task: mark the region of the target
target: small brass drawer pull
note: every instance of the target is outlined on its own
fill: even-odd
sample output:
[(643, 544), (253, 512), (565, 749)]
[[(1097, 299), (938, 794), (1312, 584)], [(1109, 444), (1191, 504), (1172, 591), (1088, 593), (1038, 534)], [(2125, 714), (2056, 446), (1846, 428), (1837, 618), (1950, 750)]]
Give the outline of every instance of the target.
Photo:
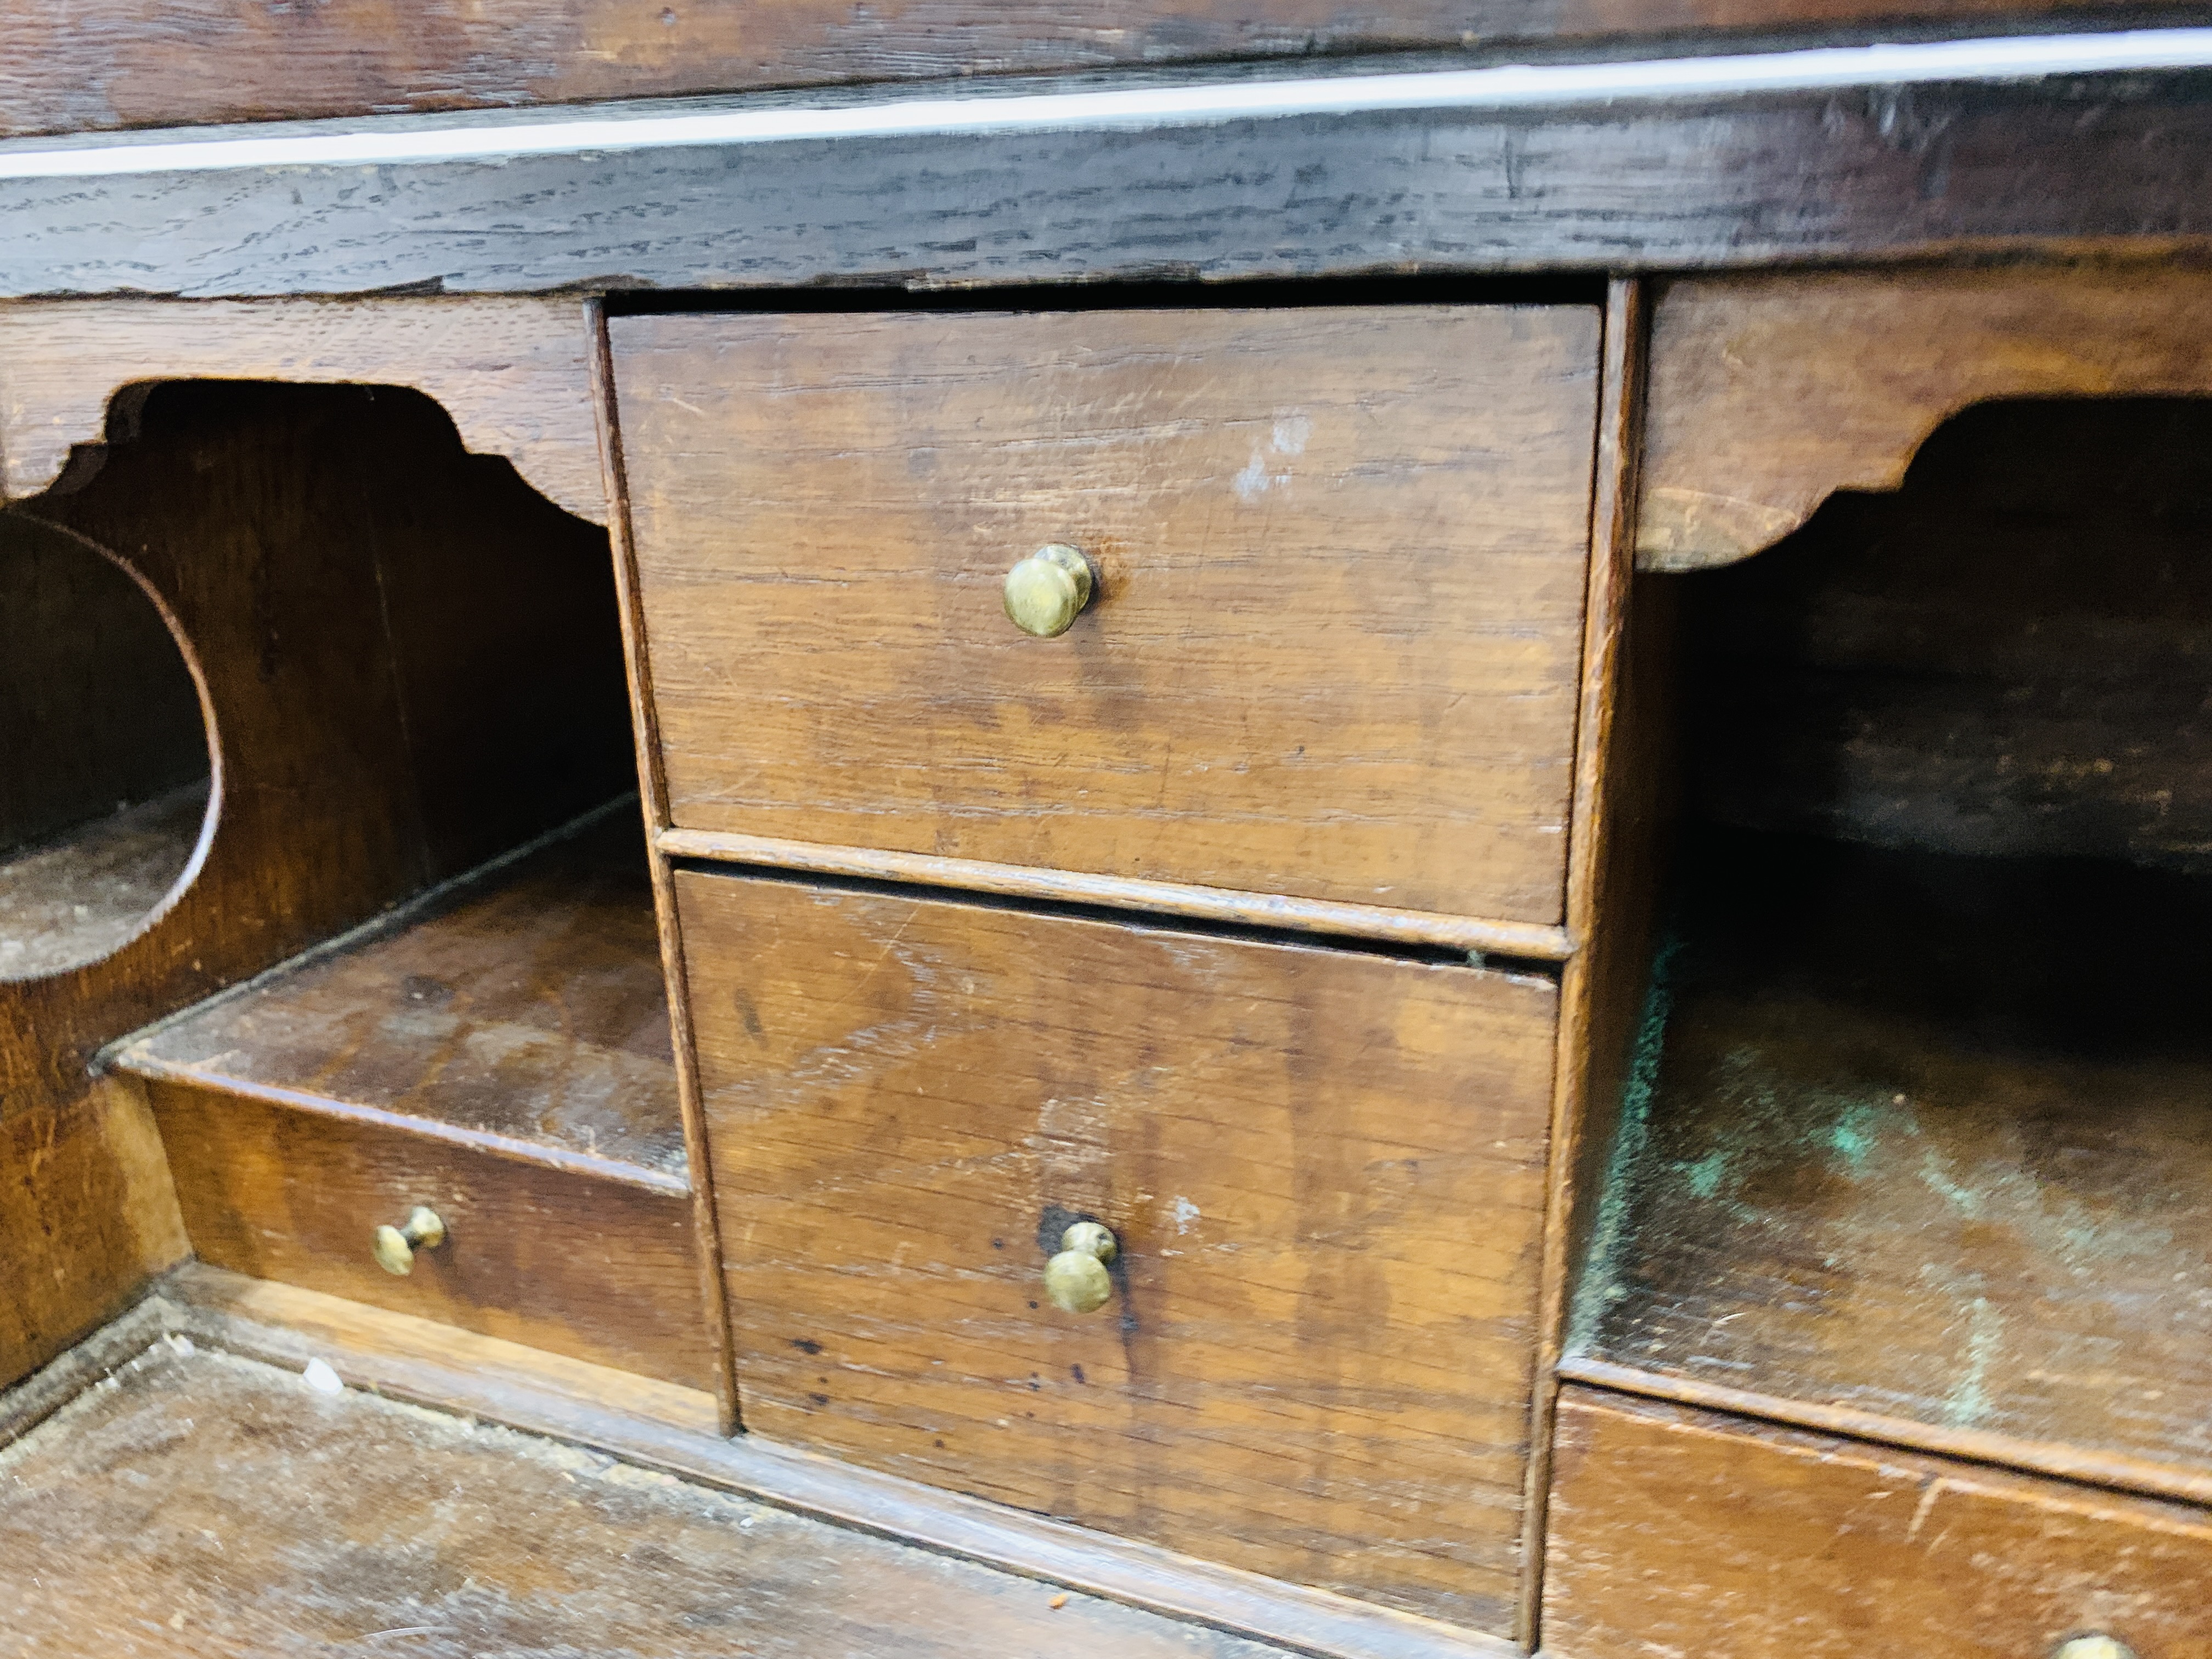
[(435, 1249), (447, 1239), (446, 1226), (436, 1212), (423, 1206), (413, 1207), (402, 1227), (381, 1224), (375, 1231), (372, 1253), (378, 1265), (392, 1274), (404, 1276), (411, 1273), (416, 1249)]
[(1035, 637), (1051, 638), (1066, 632), (1092, 599), (1096, 582), (1091, 564), (1077, 549), (1064, 544), (1049, 544), (1015, 564), (1004, 580), (1005, 613), (1022, 631)]
[(1061, 1237), (1061, 1251), (1049, 1259), (1044, 1273), (1047, 1295), (1055, 1307), (1070, 1313), (1086, 1314), (1096, 1310), (1111, 1298), (1113, 1286), (1107, 1266), (1118, 1255), (1118, 1243), (1112, 1231), (1099, 1223), (1085, 1220), (1069, 1226)]
[(2073, 1637), (2061, 1643), (2052, 1652), (2050, 1659), (2136, 1659), (2135, 1653), (2128, 1645), (2113, 1637), (2100, 1632)]

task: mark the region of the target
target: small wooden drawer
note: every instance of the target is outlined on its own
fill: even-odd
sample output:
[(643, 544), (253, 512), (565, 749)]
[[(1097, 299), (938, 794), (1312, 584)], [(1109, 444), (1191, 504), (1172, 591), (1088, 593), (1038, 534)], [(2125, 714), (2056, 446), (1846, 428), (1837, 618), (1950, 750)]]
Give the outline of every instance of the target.
[[(713, 1388), (715, 1362), (694, 1251), (690, 1198), (683, 1191), (530, 1161), (416, 1131), (380, 1113), (384, 1123), (330, 1115), (170, 1082), (147, 1081), (191, 1244), (204, 1261), (702, 1389)], [(434, 1209), (449, 1230), (443, 1244), (416, 1252), (412, 1271), (402, 1278), (379, 1267), (371, 1253), (376, 1227), (401, 1224), (416, 1204)]]
[(1570, 1386), (1560, 1403), (1546, 1576), (1543, 1650), (1564, 1659), (1656, 1659), (1698, 1654), (1735, 1659), (1854, 1659), (1884, 1652), (1979, 1659), (2045, 1659), (2069, 1636), (2105, 1632), (2144, 1659), (2212, 1659), (2212, 1515), (2202, 1510)]
[[(676, 878), (745, 1425), (895, 1472), (1272, 1574), (1496, 1631), (1509, 1629), (1518, 1570), (1556, 988), (1549, 979), (787, 881), (683, 872)], [(1042, 1272), (1076, 1219), (1103, 1221), (1120, 1239), (1106, 1305), (1079, 1316), (1050, 1304)]]
[[(672, 823), (678, 829), (1546, 926), (1559, 923), (1593, 473), (1599, 319), (1587, 307), (630, 317), (611, 325), (643, 621)], [(1030, 638), (1007, 620), (1001, 588), (1012, 565), (1051, 543), (1079, 550), (1097, 572), (1096, 597), (1060, 637)]]

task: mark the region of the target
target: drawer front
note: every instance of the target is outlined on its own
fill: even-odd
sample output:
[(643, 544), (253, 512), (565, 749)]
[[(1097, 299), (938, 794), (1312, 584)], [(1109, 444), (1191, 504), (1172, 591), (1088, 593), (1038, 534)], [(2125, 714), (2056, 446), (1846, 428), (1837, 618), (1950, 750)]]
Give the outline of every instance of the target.
[[(411, 1133), (169, 1083), (148, 1082), (188, 1233), (199, 1258), (212, 1264), (702, 1389), (713, 1389), (715, 1364), (695, 1254), (689, 1196), (515, 1159)], [(410, 1273), (397, 1277), (374, 1264), (370, 1248), (378, 1224), (401, 1224), (416, 1204), (435, 1210), (450, 1231), (442, 1246), (417, 1251)]]
[[(1598, 313), (1565, 307), (628, 318), (611, 324), (645, 629), (672, 820), (678, 827), (1542, 924), (1559, 921), (1593, 465)], [(1003, 612), (1002, 581), (1014, 562), (1054, 542), (1080, 549), (1098, 570), (1097, 596), (1062, 636), (1028, 637)]]
[(1568, 1659), (1658, 1659), (1703, 1654), (1736, 1659), (1858, 1659), (1877, 1651), (1993, 1659), (2044, 1659), (2068, 1636), (2105, 1632), (2145, 1659), (2212, 1659), (2212, 1516), (2202, 1511), (1570, 1387), (1560, 1406), (1547, 1562), (1544, 1651)]
[[(1520, 1533), (1556, 987), (1545, 979), (774, 880), (684, 872), (676, 879), (746, 1426), (903, 1474), (1249, 1568), (1498, 1631), (1510, 1626)], [(1103, 1221), (1121, 1241), (1107, 1305), (1086, 1316), (1058, 1311), (1043, 1291), (1043, 1267), (1078, 1217)]]

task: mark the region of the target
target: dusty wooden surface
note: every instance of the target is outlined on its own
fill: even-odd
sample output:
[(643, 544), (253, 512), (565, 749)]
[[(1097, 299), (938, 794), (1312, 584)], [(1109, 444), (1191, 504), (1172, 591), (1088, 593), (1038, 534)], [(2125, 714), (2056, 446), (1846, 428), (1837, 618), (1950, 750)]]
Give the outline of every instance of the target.
[(204, 829), (210, 791), (204, 781), (76, 826), (50, 844), (20, 852), (0, 865), (0, 980), (30, 979), (55, 974), (110, 955), (149, 923), (187, 870)]
[[(2189, 70), (1516, 109), (1273, 118), (1147, 131), (896, 135), (834, 142), (596, 153), (365, 170), (356, 165), (0, 183), (0, 296), (492, 294), (849, 285), (930, 289), (1053, 283), (1504, 272), (1607, 274), (1850, 261), (2069, 257), (2106, 249), (2200, 259), (2212, 246), (2212, 198), (2199, 188), (2212, 148), (2212, 71)], [(1197, 64), (1164, 81), (1218, 78), (1218, 66)]]
[(278, 1090), (590, 1155), (682, 1178), (686, 1158), (643, 838), (634, 805), (622, 805), (584, 830), (425, 908), (413, 908), (372, 937), (170, 1024), (120, 1052), (124, 1069), (222, 1091)]
[(532, 300), (486, 297), (459, 303), (429, 298), (357, 301), (342, 307), (302, 301), (173, 306), (127, 301), (0, 307), (0, 498), (20, 499), (46, 489), (64, 470), (74, 448), (129, 434), (131, 389), (157, 380), (197, 378), (409, 386), (439, 401), (471, 453), (505, 456), (536, 489), (568, 513), (597, 524), (606, 520), (588, 392), (587, 342), (582, 303), (574, 298)]
[[(1559, 920), (1594, 436), (1596, 323), (1586, 308), (617, 318), (610, 325), (671, 816), (677, 825), (1513, 921)], [(1030, 639), (1001, 614), (1000, 584), (1009, 567), (1047, 542), (1073, 543), (1097, 563), (1103, 591), (1061, 638)]]
[(2144, 266), (1796, 273), (1689, 279), (1666, 284), (1656, 307), (1638, 552), (1645, 568), (1687, 569), (1730, 563), (1775, 542), (1801, 525), (1832, 491), (1895, 489), (1919, 446), (1946, 417), (1977, 401), (2002, 398), (2203, 393), (2212, 390), (2212, 335), (2202, 324), (2212, 295), (2212, 274), (2170, 262)]
[(1839, 1659), (1887, 1650), (2002, 1659), (2050, 1653), (2065, 1637), (2101, 1631), (2157, 1659), (2203, 1659), (2212, 1650), (2212, 1513), (1572, 1388), (1562, 1403), (1544, 1626), (1545, 1651), (1565, 1659), (1670, 1659), (1685, 1653), (1726, 1654), (1732, 1659)]
[[(124, 553), (168, 607), (204, 675), (224, 770), (215, 833), (202, 872), (155, 926), (102, 961), (56, 976), (0, 986), (0, 1093), (33, 1146), (76, 1119), (91, 1052), (118, 1036), (247, 975), (632, 787), (605, 536), (543, 502), (498, 459), (468, 457), (438, 410), (410, 391), (198, 385), (156, 390), (138, 411), (138, 438), (108, 448), (100, 471), (70, 494), (42, 496), (34, 509)], [(59, 1162), (34, 1156), (16, 1167), (31, 1230), (11, 1234), (11, 1257), (40, 1289), (21, 1346), (0, 1341), (0, 1375), (20, 1376), (112, 1311), (149, 1263), (104, 1253), (94, 1231), (76, 1262), (70, 1231), (50, 1218), (76, 1204)], [(47, 1299), (46, 1285), (74, 1286), (82, 1303)]]
[[(680, 872), (677, 879), (747, 1427), (913, 1476), (1242, 1566), (1492, 1630), (1510, 1630), (1517, 1577), (1555, 987), (1543, 980), (924, 900)], [(1088, 1318), (1041, 1308), (1042, 1268), (1077, 1214), (1103, 1218), (1123, 1240), (1114, 1302)]]
[(1250, 56), (1298, 56), (1358, 48), (1427, 47), (1737, 30), (1837, 29), (1913, 17), (1941, 27), (2069, 10), (2090, 21), (2126, 18), (2130, 7), (2114, 0), (1718, 0), (1627, 4), (1625, 0), (1553, 0), (1532, 7), (1488, 0), (1125, 0), (1084, 9), (1053, 1), (915, 0), (894, 7), (861, 9), (812, 0), (760, 10), (650, 0), (335, 1), (303, 11), (271, 11), (245, 0), (210, 0), (184, 14), (155, 0), (82, 0), (65, 8), (23, 9), (0, 21), (0, 134), (415, 110), (487, 107), (784, 86)]
[[(1588, 1352), (1598, 1358), (1794, 1399), (1852, 1407), (1955, 1430), (2098, 1449), (2193, 1474), (2212, 1468), (2212, 1072), (2197, 990), (2212, 969), (2212, 896), (2191, 879), (2084, 861), (2010, 862), (1796, 844), (1779, 850), (1743, 837), (1709, 846), (1686, 899), (1686, 935), (1670, 962), (1648, 1097), (1632, 1102), (1636, 1152), (1604, 1200), (1617, 1211), (1610, 1271), (1593, 1285)], [(2114, 926), (2127, 928), (2128, 951), (2112, 952)]]
[(430, 1656), (610, 1654), (848, 1656), (1085, 1654), (1257, 1659), (1278, 1651), (787, 1513), (556, 1443), (349, 1390), (322, 1395), (294, 1373), (229, 1355), (162, 1343), (0, 1454), (0, 1649), (21, 1655), (97, 1651), (131, 1659), (159, 1656), (418, 1653)]
[(843, 1527), (920, 1543), (933, 1552), (1259, 1641), (1347, 1659), (1512, 1659), (1510, 1644), (1425, 1620), (1182, 1556), (1155, 1545), (1069, 1526), (751, 1436), (718, 1433), (714, 1396), (310, 1291), (191, 1263), (162, 1278), (155, 1294), (0, 1401), (0, 1438), (15, 1418), (28, 1424), (85, 1382), (167, 1332), (294, 1370), (320, 1357), (351, 1387), (541, 1434)]

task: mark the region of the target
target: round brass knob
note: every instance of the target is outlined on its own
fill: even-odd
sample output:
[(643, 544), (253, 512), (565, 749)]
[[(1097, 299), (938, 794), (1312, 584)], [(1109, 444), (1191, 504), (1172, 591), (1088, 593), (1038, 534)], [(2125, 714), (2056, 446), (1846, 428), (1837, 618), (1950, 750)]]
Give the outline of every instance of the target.
[(415, 1206), (401, 1227), (382, 1224), (375, 1229), (372, 1253), (378, 1265), (392, 1274), (404, 1276), (411, 1273), (416, 1249), (434, 1249), (444, 1242), (447, 1234), (441, 1218), (427, 1206)]
[(1055, 1307), (1070, 1313), (1086, 1314), (1099, 1309), (1111, 1297), (1113, 1286), (1107, 1266), (1118, 1254), (1118, 1242), (1111, 1231), (1097, 1222), (1084, 1221), (1067, 1227), (1061, 1238), (1062, 1251), (1050, 1258), (1044, 1271), (1047, 1296)]
[(2100, 1632), (2073, 1637), (2061, 1643), (2052, 1652), (2051, 1659), (2136, 1659), (2135, 1653), (2128, 1645), (2113, 1637)]
[(1051, 638), (1066, 632), (1091, 600), (1096, 586), (1091, 565), (1077, 549), (1064, 544), (1049, 544), (1017, 563), (1005, 579), (1003, 599), (1006, 614), (1022, 631), (1035, 637)]

